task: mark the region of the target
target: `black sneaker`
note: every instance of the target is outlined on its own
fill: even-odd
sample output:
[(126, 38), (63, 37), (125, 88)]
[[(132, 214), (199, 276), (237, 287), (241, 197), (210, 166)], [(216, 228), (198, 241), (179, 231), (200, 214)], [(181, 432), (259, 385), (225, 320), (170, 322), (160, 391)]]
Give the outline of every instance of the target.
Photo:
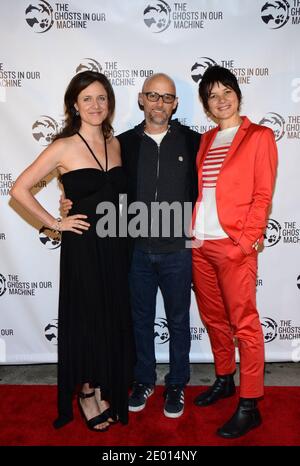
[(179, 417), (183, 414), (184, 408), (184, 390), (180, 387), (176, 385), (171, 385), (166, 388), (164, 395), (165, 399), (164, 410), (164, 416), (171, 418), (175, 418)]
[(132, 412), (136, 412), (140, 411), (144, 409), (148, 398), (150, 396), (154, 393), (154, 388), (152, 385), (148, 385), (140, 383), (134, 383), (133, 387), (133, 391), (129, 397), (129, 411)]

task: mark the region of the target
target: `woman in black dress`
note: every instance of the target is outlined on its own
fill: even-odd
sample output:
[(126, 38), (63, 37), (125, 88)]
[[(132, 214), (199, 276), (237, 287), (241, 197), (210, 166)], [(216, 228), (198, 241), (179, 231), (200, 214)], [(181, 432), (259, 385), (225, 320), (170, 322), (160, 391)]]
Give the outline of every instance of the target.
[[(72, 397), (77, 385), (82, 385), (78, 397), (79, 408), (89, 428), (98, 431), (105, 431), (116, 419), (126, 424), (128, 420), (127, 394), (131, 379), (133, 360), (133, 347), (127, 279), (128, 268), (126, 238), (118, 238), (118, 224), (114, 225), (115, 235), (106, 235), (98, 212), (105, 212), (100, 208), (102, 202), (116, 210), (112, 218), (118, 220), (119, 208), (119, 195), (126, 190), (126, 180), (121, 164), (119, 143), (113, 135), (111, 123), (115, 102), (113, 90), (106, 76), (100, 73), (85, 71), (74, 76), (65, 93), (66, 124), (63, 130), (50, 145), (18, 178), (10, 194), (46, 226), (62, 232), (60, 276), (58, 346), (58, 417), (54, 423), (56, 429), (73, 420)], [(54, 169), (57, 169), (67, 197), (74, 202), (68, 217), (56, 219), (41, 206), (31, 193), (31, 188)]]

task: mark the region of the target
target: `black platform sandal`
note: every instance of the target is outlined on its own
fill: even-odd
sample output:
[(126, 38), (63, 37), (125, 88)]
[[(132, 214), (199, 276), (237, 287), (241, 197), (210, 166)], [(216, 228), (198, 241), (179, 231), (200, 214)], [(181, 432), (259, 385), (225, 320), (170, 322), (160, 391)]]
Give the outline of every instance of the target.
[[(110, 407), (108, 407), (102, 412), (101, 412), (101, 416), (103, 416), (107, 422), (109, 422), (110, 425), (116, 424), (118, 421), (118, 419), (114, 418)], [(101, 389), (100, 385), (96, 385), (98, 386), (95, 386), (95, 397), (99, 407), (100, 411), (101, 411), (101, 402), (105, 401), (107, 400), (102, 399), (101, 396)], [(97, 391), (98, 389), (99, 391), (99, 392)]]
[(108, 431), (109, 426), (105, 427), (101, 429), (97, 428), (94, 426), (107, 422), (106, 414), (104, 417), (102, 413), (90, 419), (87, 419), (85, 413), (81, 404), (80, 399), (84, 399), (89, 398), (95, 396), (95, 391), (94, 391), (90, 393), (79, 392), (78, 395), (78, 404), (79, 410), (82, 416), (86, 423), (87, 427), (91, 430), (95, 432), (104, 432)]
[(115, 419), (112, 415), (112, 413), (110, 407), (109, 407), (101, 413), (101, 417), (102, 415), (108, 423), (112, 425), (117, 423), (118, 421), (118, 419)]

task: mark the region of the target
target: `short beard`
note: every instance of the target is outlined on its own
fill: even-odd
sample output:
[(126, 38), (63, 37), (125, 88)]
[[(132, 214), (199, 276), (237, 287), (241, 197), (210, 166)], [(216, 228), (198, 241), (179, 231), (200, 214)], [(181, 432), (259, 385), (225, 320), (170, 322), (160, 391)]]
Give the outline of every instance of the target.
[(154, 117), (153, 114), (150, 114), (149, 117), (150, 120), (152, 124), (153, 123), (157, 125), (161, 125), (162, 126), (168, 123), (169, 119), (169, 117), (164, 113), (163, 112), (161, 116), (155, 115)]

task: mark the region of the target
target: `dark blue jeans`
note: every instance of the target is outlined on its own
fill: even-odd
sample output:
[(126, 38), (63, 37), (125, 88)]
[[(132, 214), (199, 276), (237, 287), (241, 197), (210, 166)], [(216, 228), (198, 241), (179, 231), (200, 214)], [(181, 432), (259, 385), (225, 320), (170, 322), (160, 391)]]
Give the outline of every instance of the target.
[(130, 290), (137, 359), (135, 370), (135, 380), (140, 383), (155, 385), (156, 377), (156, 366), (154, 336), (154, 326), (158, 286), (162, 294), (170, 337), (169, 346), (169, 355), (170, 369), (165, 378), (166, 385), (174, 384), (183, 386), (188, 382), (190, 375), (189, 359), (190, 343), (190, 313), (191, 291), (191, 250), (186, 249), (170, 253), (154, 254), (135, 249), (133, 255), (130, 273)]

